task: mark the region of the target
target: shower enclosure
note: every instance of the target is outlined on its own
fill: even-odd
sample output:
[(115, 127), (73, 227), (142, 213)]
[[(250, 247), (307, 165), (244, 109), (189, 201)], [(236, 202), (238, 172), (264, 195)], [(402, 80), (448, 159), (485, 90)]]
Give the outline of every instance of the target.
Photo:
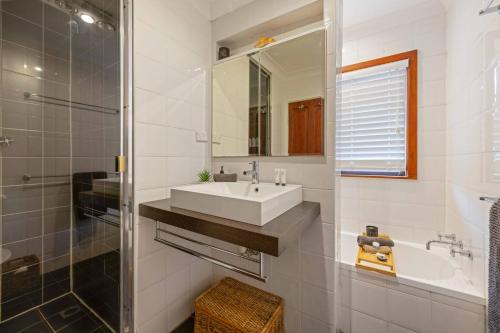
[(53, 332), (68, 328), (83, 332), (106, 331), (120, 331), (123, 304), (122, 247), (127, 242), (123, 240), (123, 178), (124, 134), (122, 130), (125, 116), (122, 112), (122, 30), (121, 17), (122, 5), (120, 0), (16, 0), (0, 2), (2, 28), (0, 32), (1, 45), (0, 140), (1, 199), (0, 204), (1, 248), (0, 331), (11, 332), (34, 328), (41, 332)]

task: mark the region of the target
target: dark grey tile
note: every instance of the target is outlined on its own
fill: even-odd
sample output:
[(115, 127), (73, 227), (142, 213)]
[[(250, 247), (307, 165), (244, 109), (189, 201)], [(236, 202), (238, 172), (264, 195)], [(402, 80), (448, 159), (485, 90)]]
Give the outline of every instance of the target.
[(48, 209), (58, 207), (69, 206), (71, 203), (71, 185), (65, 185), (59, 184), (48, 184), (44, 185), (44, 195), (43, 199), (44, 203), (44, 208)]
[(2, 310), (1, 316), (2, 320), (5, 320), (12, 317), (17, 315), (22, 312), (26, 311), (38, 306), (42, 303), (42, 295), (41, 288), (33, 292), (21, 295), (21, 296), (11, 299), (1, 304)]
[(70, 68), (71, 70), (70, 62), (66, 60), (48, 55), (44, 55), (43, 61), (44, 63), (44, 78), (61, 83), (68, 84), (70, 83)]
[(44, 130), (49, 132), (70, 133), (70, 110), (69, 106), (46, 105), (44, 109)]
[(2, 159), (2, 183), (4, 186), (13, 185), (17, 185), (38, 183), (42, 183), (42, 178), (32, 178), (28, 180), (26, 179), (30, 177), (42, 176), (42, 163), (43, 159), (40, 157), (27, 158), (21, 157), (7, 157)]
[[(57, 106), (68, 106), (68, 102), (70, 98), (70, 90), (68, 84), (54, 81), (45, 81), (43, 86), (44, 90), (44, 95), (48, 97), (45, 101), (45, 105), (51, 104)], [(48, 98), (56, 98), (60, 100), (51, 100)]]
[(43, 141), (44, 152), (43, 150), (44, 157), (71, 157), (70, 146), (70, 135), (66, 133), (54, 133), (48, 132), (43, 134), (44, 142)]
[(1, 102), (2, 108), (1, 115), (2, 113), (3, 127), (5, 128), (29, 130), (42, 131), (42, 106), (38, 103), (28, 103), (26, 102), (2, 100)]
[(83, 317), (88, 316), (88, 311), (77, 301), (75, 297), (71, 295), (67, 295), (51, 302), (43, 305), (39, 309), (40, 311), (52, 327), (57, 331), (75, 322), (79, 319)]
[(50, 301), (54, 299), (70, 292), (70, 278), (63, 280), (55, 282), (46, 282), (44, 279), (43, 292), (43, 301), (46, 302)]
[(47, 234), (63, 231), (71, 229), (71, 211), (69, 206), (65, 207), (44, 210), (43, 214), (44, 218), (44, 233)]
[(119, 48), (119, 34), (115, 33), (105, 39), (104, 43), (103, 56), (103, 63), (104, 67), (107, 67), (120, 61)]
[(0, 324), (0, 332), (10, 333), (11, 332), (21, 332), (31, 327), (41, 323), (43, 320), (39, 314), (37, 310), (33, 310), (14, 318), (13, 318)]
[(12, 214), (33, 211), (42, 210), (42, 187), (37, 185), (23, 185), (21, 186), (10, 186), (1, 188), (3, 192), (2, 199), (2, 210), (3, 214)]
[(44, 171), (43, 176), (43, 183), (52, 183), (69, 182), (71, 178), (71, 167), (70, 165), (71, 159), (67, 157), (48, 157), (43, 160)]
[(43, 255), (44, 261), (63, 256), (69, 254), (70, 250), (70, 233), (68, 229), (64, 231), (57, 232), (55, 233), (45, 234), (44, 237)]
[(44, 21), (45, 27), (63, 35), (69, 35), (70, 26), (69, 23), (72, 18), (71, 18), (69, 14), (65, 12), (48, 5), (44, 5)]
[[(39, 26), (17, 17), (6, 12), (2, 12), (2, 35), (3, 39), (7, 40), (38, 51), (42, 51), (42, 28)], [(19, 1), (2, 1), (2, 8), (5, 3), (14, 3)], [(40, 3), (39, 1), (34, 0), (32, 1)]]
[(103, 98), (113, 96), (119, 95), (120, 83), (120, 77), (119, 73), (120, 73), (119, 65), (117, 63), (116, 65), (107, 67), (103, 73)]
[(2, 63), (3, 69), (23, 74), (35, 76), (43, 76), (43, 61), (41, 53), (26, 47), (3, 40), (2, 43)]
[(2, 153), (3, 157), (42, 157), (42, 133), (40, 132), (22, 130), (4, 129), (3, 131), (3, 135), (10, 138), (15, 141), (10, 145), (2, 148)]
[(13, 1), (3, 1), (1, 9), (4, 11), (24, 19), (32, 22), (38, 25), (42, 25), (42, 2), (38, 0), (17, 0)]
[(24, 97), (26, 92), (40, 94), (42, 90), (42, 79), (39, 77), (31, 76), (20, 73), (14, 72), (7, 70), (2, 70), (2, 98), (17, 101), (38, 103), (32, 99), (28, 100)]
[(106, 326), (104, 325), (102, 326), (101, 326), (95, 331), (91, 333), (114, 333), (114, 331), (113, 331)]
[[(40, 267), (39, 263), (41, 262), (42, 254), (42, 237), (37, 237), (12, 243), (3, 244), (1, 249), (7, 250), (11, 252), (11, 256), (8, 261), (4, 262), (2, 265), (2, 273), (6, 273), (12, 270), (16, 270), (20, 267), (29, 266), (37, 266), (30, 273), (34, 275), (40, 275), (41, 273)], [(39, 273), (36, 274), (32, 273), (35, 271)], [(2, 289), (4, 286), (2, 283)]]
[(45, 28), (44, 33), (44, 50), (46, 54), (66, 60), (70, 60), (70, 41), (68, 37), (52, 31)]
[(93, 332), (98, 329), (101, 325), (101, 323), (95, 320), (88, 315), (87, 315), (80, 318), (75, 321), (64, 327), (59, 331), (57, 332), (66, 333), (88, 333)]
[(25, 239), (37, 237), (41, 236), (42, 232), (42, 211), (36, 211), (34, 212), (22, 213), (3, 216), (2, 219), (2, 244), (20, 241)]
[(19, 332), (20, 333), (51, 333), (53, 332), (51, 328), (48, 326), (46, 322), (41, 322), (39, 323)]

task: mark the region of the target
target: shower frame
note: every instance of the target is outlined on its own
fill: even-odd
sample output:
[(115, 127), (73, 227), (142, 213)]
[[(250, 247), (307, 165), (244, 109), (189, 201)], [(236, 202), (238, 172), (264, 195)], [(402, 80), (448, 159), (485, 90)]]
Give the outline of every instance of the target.
[(133, 108), (134, 104), (133, 93), (133, 0), (120, 0), (120, 22), (118, 30), (120, 34), (120, 57), (121, 73), (120, 78), (121, 106), (121, 150), (121, 155), (125, 161), (125, 167), (120, 174), (121, 226), (121, 272), (120, 281), (121, 295), (120, 299), (121, 307), (120, 315), (121, 319), (120, 332), (127, 333), (135, 331), (134, 316), (134, 205), (134, 162), (133, 158), (134, 120)]

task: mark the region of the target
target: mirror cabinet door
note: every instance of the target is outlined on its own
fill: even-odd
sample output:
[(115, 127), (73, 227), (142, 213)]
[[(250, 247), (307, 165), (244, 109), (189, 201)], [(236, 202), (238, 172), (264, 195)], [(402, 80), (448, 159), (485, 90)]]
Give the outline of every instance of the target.
[(320, 30), (264, 49), (255, 53), (235, 58), (215, 65), (213, 71), (213, 106), (212, 151), (214, 157), (237, 156), (279, 156), (324, 155), (325, 119), (324, 111), (326, 57), (325, 40), (325, 30)]

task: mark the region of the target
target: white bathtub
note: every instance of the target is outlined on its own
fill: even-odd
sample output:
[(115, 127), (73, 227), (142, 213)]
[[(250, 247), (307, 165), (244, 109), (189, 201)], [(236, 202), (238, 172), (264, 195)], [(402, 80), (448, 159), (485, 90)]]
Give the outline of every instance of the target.
[[(387, 276), (387, 279), (395, 279), (400, 283), (414, 287), (438, 293), (457, 298), (478, 304), (485, 305), (485, 296), (483, 291), (473, 285), (471, 281), (467, 278), (457, 263), (451, 257), (448, 249), (439, 245), (432, 244), (430, 251), (426, 250), (424, 244), (420, 244), (400, 241), (395, 241), (394, 254), (397, 276), (396, 278)], [(357, 248), (356, 235), (352, 233), (342, 233), (341, 240), (341, 262), (344, 269), (356, 270), (354, 264), (357, 252)]]

